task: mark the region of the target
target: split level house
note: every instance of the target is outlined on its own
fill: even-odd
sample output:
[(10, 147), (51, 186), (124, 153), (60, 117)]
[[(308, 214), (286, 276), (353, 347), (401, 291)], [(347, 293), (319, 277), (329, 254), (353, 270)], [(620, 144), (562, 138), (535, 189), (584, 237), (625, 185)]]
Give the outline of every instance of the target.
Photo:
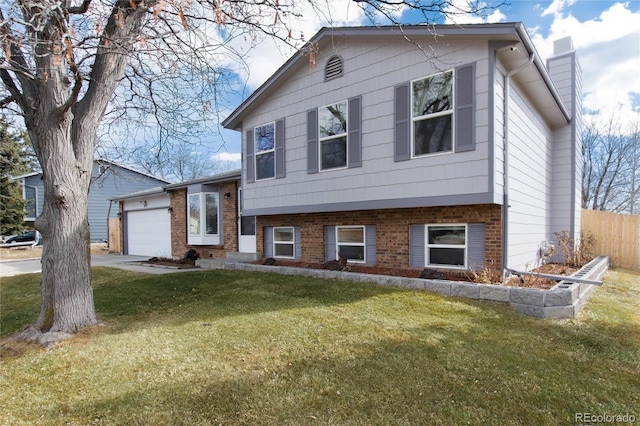
[[(537, 266), (548, 253), (557, 232), (565, 230), (576, 239), (580, 234), (581, 130), (581, 72), (570, 37), (557, 41), (553, 55), (543, 62), (522, 23), (387, 27), (324, 28), (311, 39), (306, 48), (291, 58), (223, 122), (224, 127), (242, 132), (242, 162), (237, 216), (228, 220), (255, 224), (255, 235), (248, 246), (233, 248), (257, 253), (258, 257), (317, 263), (341, 258), (353, 263), (388, 268), (431, 268), (453, 274), (486, 267), (502, 273), (507, 268), (522, 270)], [(188, 192), (188, 203), (206, 203), (207, 194), (233, 192), (196, 185), (181, 189)], [(216, 244), (204, 235), (189, 241), (195, 244)]]

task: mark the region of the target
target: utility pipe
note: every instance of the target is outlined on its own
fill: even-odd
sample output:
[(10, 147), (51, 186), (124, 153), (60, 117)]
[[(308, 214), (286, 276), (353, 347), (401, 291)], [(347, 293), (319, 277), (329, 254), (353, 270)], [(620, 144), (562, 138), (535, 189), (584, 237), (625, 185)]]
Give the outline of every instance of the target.
[[(530, 53), (527, 62), (511, 70), (506, 74), (504, 79), (503, 120), (503, 162), (504, 166), (503, 175), (503, 204), (502, 208), (503, 212), (502, 217), (502, 257), (503, 277), (506, 277), (508, 269), (508, 231), (509, 187), (509, 152), (508, 148), (509, 144), (509, 107), (510, 85), (511, 77), (532, 64), (534, 60), (534, 53)], [(515, 45), (508, 48), (513, 52), (515, 49)]]
[(519, 271), (507, 268), (507, 271), (517, 276), (525, 275), (549, 279), (553, 280), (587, 284), (600, 286), (604, 283), (601, 281), (593, 280), (575, 277), (550, 274), (527, 272)]

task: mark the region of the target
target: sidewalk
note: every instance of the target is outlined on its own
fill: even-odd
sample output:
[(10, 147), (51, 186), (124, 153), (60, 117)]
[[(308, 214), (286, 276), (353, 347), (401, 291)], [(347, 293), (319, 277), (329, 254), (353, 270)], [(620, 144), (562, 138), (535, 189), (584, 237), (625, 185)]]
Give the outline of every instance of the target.
[(150, 256), (137, 256), (114, 254), (104, 254), (102, 255), (93, 255), (91, 260), (92, 262), (92, 266), (104, 266), (117, 268), (132, 271), (153, 274), (162, 274), (184, 272), (199, 270), (198, 268), (193, 268), (181, 269), (163, 266), (140, 263), (148, 260)]
[[(101, 266), (112, 267), (132, 271), (153, 274), (164, 274), (191, 271), (195, 269), (181, 269), (144, 264), (140, 263), (149, 259), (149, 256), (135, 256), (115, 254), (99, 254), (91, 256), (91, 266)], [(41, 266), (40, 257), (35, 258), (21, 259), (0, 259), (0, 277), (6, 277), (30, 273), (37, 273), (41, 272)]]

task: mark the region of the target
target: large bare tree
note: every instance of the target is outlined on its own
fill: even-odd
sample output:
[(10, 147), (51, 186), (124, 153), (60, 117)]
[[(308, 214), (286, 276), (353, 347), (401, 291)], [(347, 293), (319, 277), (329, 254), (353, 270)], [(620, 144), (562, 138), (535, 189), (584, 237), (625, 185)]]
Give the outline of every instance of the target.
[(451, 0), (418, 1), (358, 0), (315, 1), (273, 0), (14, 0), (0, 4), (0, 78), (0, 107), (22, 117), (42, 169), (45, 195), (43, 212), (35, 223), (43, 238), (41, 304), (39, 318), (24, 337), (34, 339), (61, 337), (96, 323), (90, 268), (90, 240), (87, 209), (88, 194), (98, 130), (106, 115), (122, 125), (136, 126), (135, 120), (152, 121), (167, 132), (189, 129), (188, 122), (199, 120), (198, 110), (219, 107), (216, 89), (228, 82), (230, 66), (240, 66), (241, 53), (233, 49), (237, 42), (250, 43), (269, 36), (292, 46), (303, 47), (303, 35), (289, 24), (301, 17), (304, 9), (325, 19), (337, 8), (351, 7), (373, 20), (397, 24), (402, 11), (411, 11), (415, 23), (418, 15), (425, 22), (438, 22), (444, 15), (479, 14), (487, 11), (483, 3)]
[(624, 212), (637, 213), (636, 200), (638, 196), (638, 184), (637, 177), (639, 173), (640, 157), (639, 137), (640, 133), (640, 127), (638, 123), (622, 123), (617, 113), (613, 113), (608, 116), (589, 116), (583, 134), (583, 158), (584, 162), (582, 186), (582, 208), (615, 212), (620, 213)]

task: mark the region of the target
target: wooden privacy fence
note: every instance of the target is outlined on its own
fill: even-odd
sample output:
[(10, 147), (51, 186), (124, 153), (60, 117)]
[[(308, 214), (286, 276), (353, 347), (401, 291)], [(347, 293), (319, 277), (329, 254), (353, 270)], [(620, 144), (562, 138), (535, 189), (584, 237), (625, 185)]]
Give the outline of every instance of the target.
[(596, 240), (596, 255), (606, 255), (610, 257), (610, 261), (613, 266), (640, 270), (640, 215), (619, 214), (609, 212), (590, 210), (582, 210), (581, 219), (582, 232), (591, 232), (594, 236)]
[(121, 227), (121, 220), (118, 218), (108, 218), (108, 245), (109, 253), (123, 253), (123, 245)]

